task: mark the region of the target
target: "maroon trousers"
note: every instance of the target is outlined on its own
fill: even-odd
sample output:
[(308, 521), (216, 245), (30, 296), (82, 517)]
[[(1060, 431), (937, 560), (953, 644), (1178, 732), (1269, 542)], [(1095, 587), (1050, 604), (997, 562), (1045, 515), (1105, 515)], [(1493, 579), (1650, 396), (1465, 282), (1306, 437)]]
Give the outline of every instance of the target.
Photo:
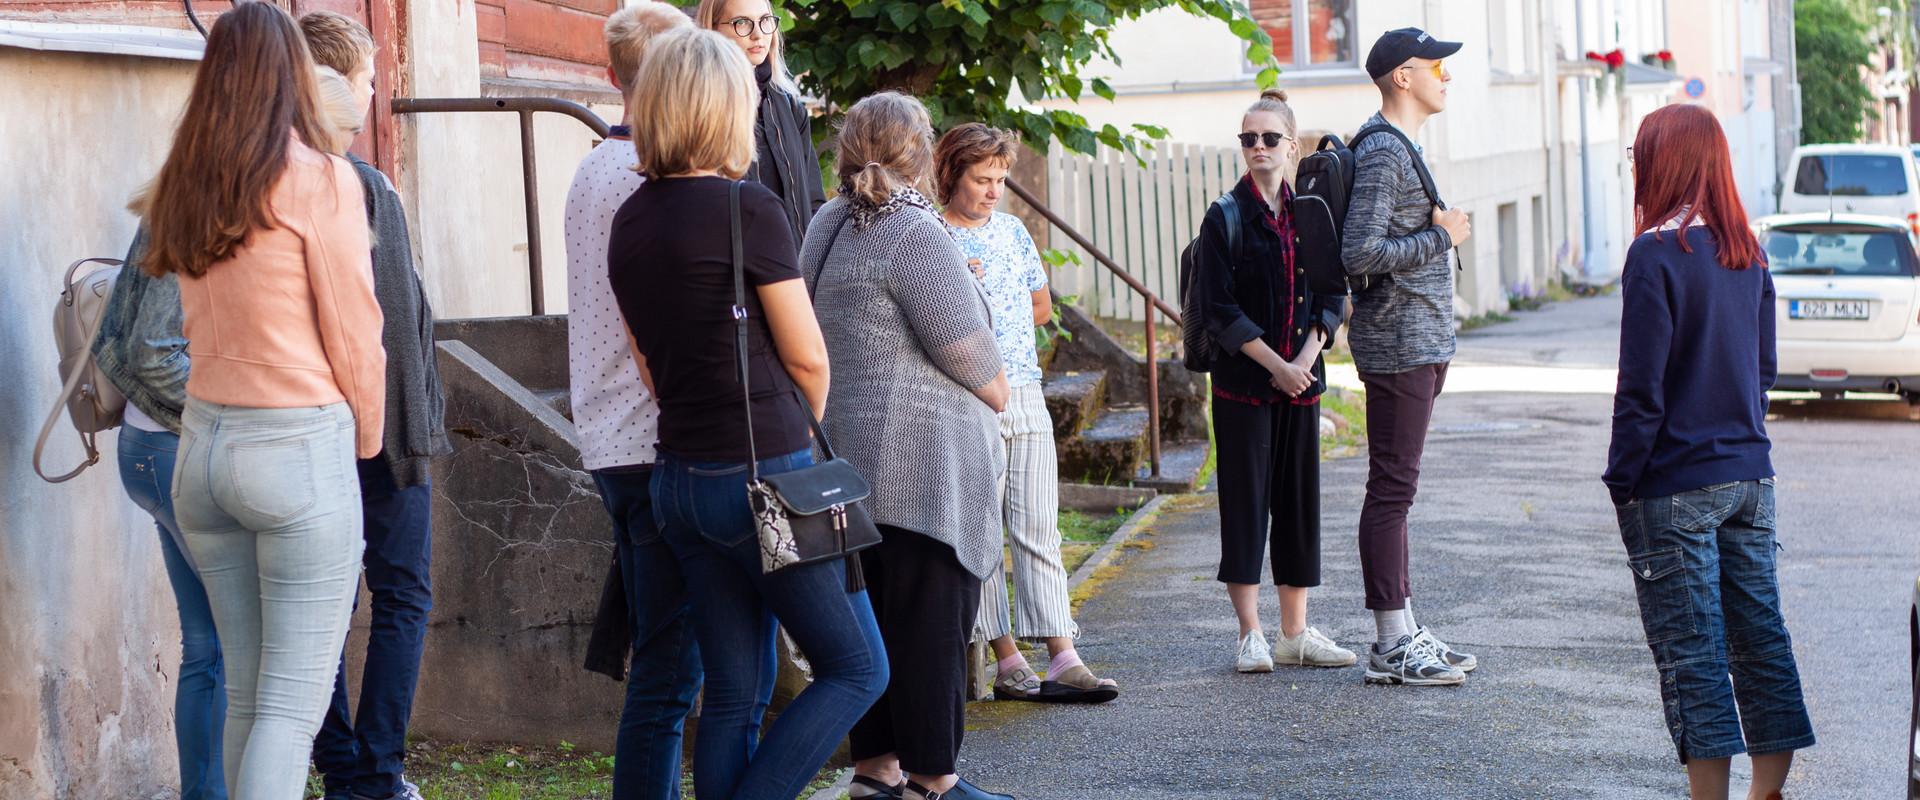
[(1407, 516), (1416, 494), (1422, 454), (1436, 398), (1443, 390), (1448, 364), (1425, 365), (1397, 374), (1359, 373), (1366, 390), (1366, 414), (1368, 430), (1369, 471), (1365, 500), (1359, 522), (1358, 539), (1366, 593), (1366, 607), (1371, 610), (1402, 610), (1410, 596)]

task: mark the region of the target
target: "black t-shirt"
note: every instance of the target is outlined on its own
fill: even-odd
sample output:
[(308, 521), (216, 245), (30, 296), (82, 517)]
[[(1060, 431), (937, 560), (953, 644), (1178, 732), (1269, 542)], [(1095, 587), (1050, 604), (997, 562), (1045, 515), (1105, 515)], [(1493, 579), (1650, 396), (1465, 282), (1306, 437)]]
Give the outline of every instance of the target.
[[(651, 373), (661, 406), (659, 449), (686, 459), (740, 463), (749, 460), (745, 413), (736, 369), (728, 179), (719, 177), (648, 179), (622, 206), (613, 220), (609, 248), (609, 279), (615, 298)], [(795, 241), (782, 202), (762, 185), (746, 181), (740, 191), (754, 433), (760, 459), (806, 449), (812, 440), (798, 392), (775, 352), (755, 287), (800, 278)]]

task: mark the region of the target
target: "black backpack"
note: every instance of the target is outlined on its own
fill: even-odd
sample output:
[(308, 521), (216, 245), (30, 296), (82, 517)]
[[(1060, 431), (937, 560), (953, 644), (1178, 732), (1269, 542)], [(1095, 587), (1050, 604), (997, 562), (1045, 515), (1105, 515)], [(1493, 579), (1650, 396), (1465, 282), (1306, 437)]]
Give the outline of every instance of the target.
[[(1203, 303), (1192, 285), (1197, 269), (1197, 249), (1202, 235), (1197, 233), (1194, 239), (1181, 251), (1179, 258), (1179, 288), (1181, 308), (1181, 329), (1183, 348), (1183, 366), (1191, 372), (1202, 373), (1212, 371), (1219, 355), (1219, 349), (1205, 325), (1201, 307)], [(1211, 204), (1220, 208), (1224, 215), (1230, 262), (1237, 262), (1240, 254), (1241, 223), (1237, 208), (1237, 202), (1230, 189)]]
[(1333, 134), (1323, 137), (1315, 151), (1302, 159), (1298, 165), (1295, 182), (1296, 266), (1305, 271), (1309, 290), (1317, 294), (1337, 296), (1366, 291), (1376, 284), (1381, 276), (1367, 275), (1349, 276), (1341, 257), (1344, 225), (1358, 162), (1353, 149), (1370, 136), (1384, 133), (1400, 139), (1411, 155), (1423, 189), (1435, 207), (1447, 208), (1440, 200), (1432, 177), (1419, 152), (1402, 132), (1390, 125), (1378, 125), (1358, 131), (1350, 147)]

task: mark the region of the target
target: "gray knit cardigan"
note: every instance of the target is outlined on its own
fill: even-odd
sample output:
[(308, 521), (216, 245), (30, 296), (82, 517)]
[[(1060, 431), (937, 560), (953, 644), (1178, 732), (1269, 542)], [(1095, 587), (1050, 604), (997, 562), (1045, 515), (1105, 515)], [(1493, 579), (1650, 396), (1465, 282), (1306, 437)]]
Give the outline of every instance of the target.
[(1002, 523), (996, 485), (1005, 463), (996, 414), (971, 392), (991, 382), (1002, 370), (985, 300), (939, 218), (924, 209), (909, 207), (891, 213), (861, 232), (840, 224), (851, 212), (845, 199), (837, 198), (824, 205), (811, 222), (800, 256), (829, 353), (833, 375), (824, 426), (838, 455), (852, 462), (874, 486), (866, 507), (875, 522), (914, 531), (952, 546), (962, 567), (983, 580), (1002, 563)]

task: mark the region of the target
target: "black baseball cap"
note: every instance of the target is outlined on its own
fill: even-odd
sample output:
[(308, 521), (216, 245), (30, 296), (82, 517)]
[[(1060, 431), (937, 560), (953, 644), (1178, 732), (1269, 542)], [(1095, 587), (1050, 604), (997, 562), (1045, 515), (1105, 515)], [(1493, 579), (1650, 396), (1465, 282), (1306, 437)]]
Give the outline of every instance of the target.
[(1441, 41), (1421, 29), (1409, 27), (1389, 31), (1381, 35), (1373, 45), (1366, 60), (1366, 69), (1371, 78), (1377, 80), (1399, 67), (1411, 58), (1438, 60), (1452, 55), (1461, 49), (1462, 43)]

